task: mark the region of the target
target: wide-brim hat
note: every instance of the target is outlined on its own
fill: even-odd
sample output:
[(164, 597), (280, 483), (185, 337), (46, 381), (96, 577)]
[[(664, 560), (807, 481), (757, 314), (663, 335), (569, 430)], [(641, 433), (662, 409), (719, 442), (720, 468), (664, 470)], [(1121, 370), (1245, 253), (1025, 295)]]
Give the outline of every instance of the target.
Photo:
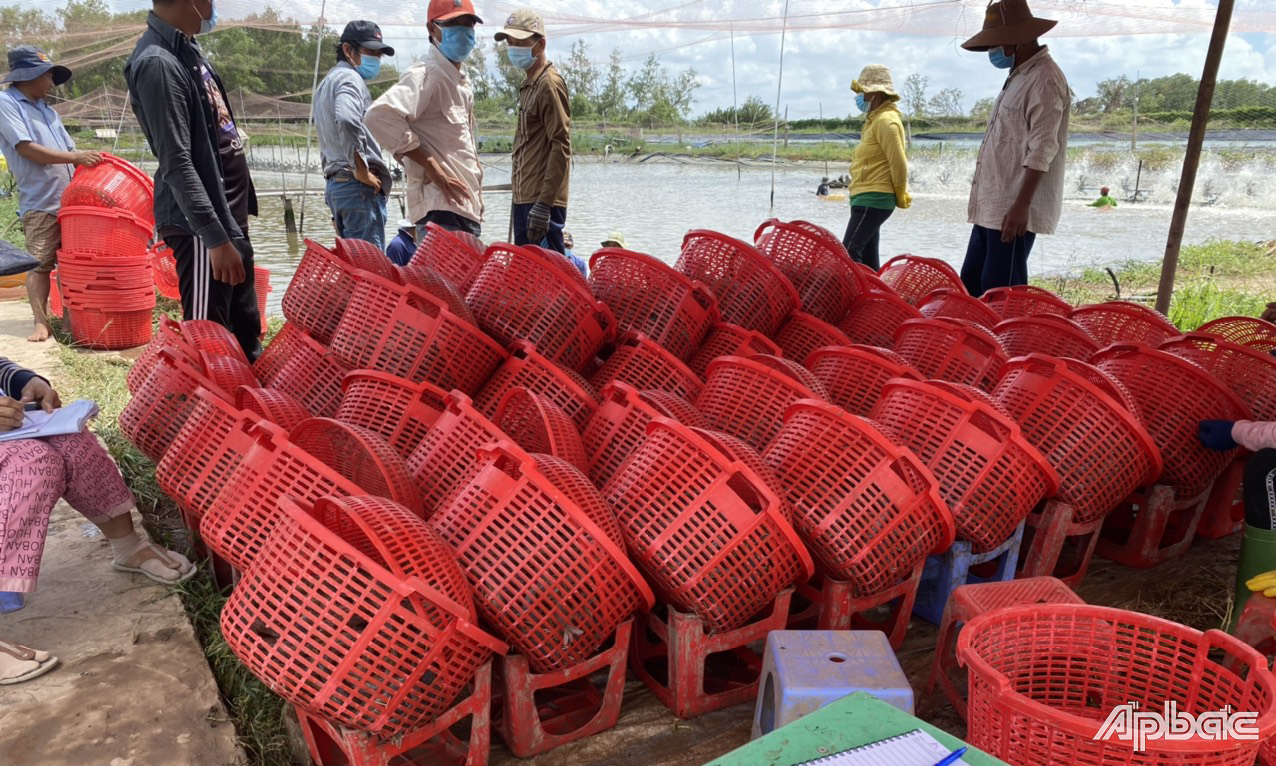
[(982, 30), (964, 42), (962, 48), (972, 51), (986, 51), (996, 47), (1021, 44), (1036, 39), (1050, 30), (1058, 23), (1054, 20), (1044, 19), (1033, 16), (1025, 0), (999, 0), (989, 4), (986, 11)]
[(8, 51), (8, 62), (10, 70), (0, 81), (4, 83), (26, 82), (37, 78), (52, 70), (54, 85), (61, 85), (71, 79), (72, 73), (69, 68), (55, 64), (45, 51), (33, 45), (22, 45)]
[(851, 88), (856, 93), (870, 93), (877, 92), (885, 94), (893, 100), (897, 100), (901, 97), (894, 88), (890, 71), (885, 65), (871, 64), (864, 67), (859, 76), (852, 81)]

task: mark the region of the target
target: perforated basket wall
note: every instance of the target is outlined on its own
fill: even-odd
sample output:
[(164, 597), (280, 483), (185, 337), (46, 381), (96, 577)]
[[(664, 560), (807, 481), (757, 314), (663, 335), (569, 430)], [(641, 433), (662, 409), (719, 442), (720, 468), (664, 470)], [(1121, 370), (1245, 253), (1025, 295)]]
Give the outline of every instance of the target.
[(897, 331), (893, 350), (925, 376), (974, 386), (989, 391), (995, 386), (1001, 367), (1006, 361), (1006, 356), (995, 336), (977, 325), (950, 320), (921, 319), (906, 321)]
[(852, 414), (866, 416), (879, 399), (883, 385), (892, 378), (924, 379), (922, 375), (903, 358), (889, 350), (872, 346), (852, 345), (816, 350), (806, 360), (806, 365), (828, 394), (828, 400)]
[(587, 470), (588, 462), (579, 432), (572, 420), (547, 398), (517, 387), (510, 390), (499, 405), (493, 422), (519, 446), (529, 453), (539, 453), (559, 458), (581, 471)]
[(335, 252), (337, 256), (357, 269), (385, 279), (397, 280), (398, 276), (395, 264), (386, 256), (384, 250), (373, 243), (365, 240), (350, 238), (336, 238), (335, 243)]
[(838, 326), (853, 344), (891, 348), (897, 331), (904, 322), (923, 317), (917, 309), (893, 293), (876, 290), (869, 290), (854, 299), (846, 316)]
[(422, 495), (422, 506), (426, 518), (431, 518), (446, 497), (451, 493), (476, 465), (478, 450), (492, 443), (509, 439), (494, 422), (476, 408), (468, 397), (458, 391), (453, 391), (444, 399), (444, 409), (407, 461), (408, 470), (415, 480)]
[(851, 342), (847, 335), (836, 327), (816, 317), (804, 312), (793, 312), (775, 335), (774, 340), (781, 347), (783, 356), (800, 364), (809, 357), (814, 350), (828, 346), (850, 346)]
[(1266, 353), (1276, 349), (1276, 325), (1254, 317), (1222, 317), (1201, 325), (1197, 331), (1218, 336), (1231, 342), (1255, 348)]
[(517, 341), (508, 348), (509, 356), (474, 398), (474, 406), (489, 417), (493, 417), (501, 400), (513, 387), (521, 387), (549, 399), (567, 414), (582, 429), (597, 406), (597, 392), (592, 385), (577, 373), (550, 360), (529, 342)]
[(1068, 316), (1088, 333), (1103, 347), (1116, 343), (1143, 343), (1154, 347), (1171, 337), (1177, 336), (1179, 332), (1166, 317), (1151, 309), (1136, 303), (1118, 301), (1082, 306), (1073, 310)]
[(781, 271), (752, 246), (729, 236), (708, 230), (698, 229), (685, 234), (680, 256), (674, 267), (681, 273), (708, 286), (716, 297), (723, 321), (770, 335), (790, 312), (803, 306), (798, 292)]
[(101, 153), (102, 162), (92, 167), (78, 166), (70, 183), (64, 191), (61, 200), (62, 206), (82, 206), (118, 209), (132, 213), (145, 223), (153, 223), (153, 181), (146, 172), (123, 159), (108, 153)]
[(282, 307), (286, 319), (323, 343), (329, 343), (344, 314), (358, 278), (356, 268), (332, 251), (307, 238), (305, 251), (283, 296)]
[(268, 388), (260, 388), (240, 387), (236, 393), (236, 403), (239, 408), (255, 414), (261, 418), (278, 426), (286, 432), (301, 422), (312, 417), (300, 402), (286, 393)]
[(1009, 358), (1035, 353), (1040, 353), (1063, 358), (1073, 358), (1086, 362), (1101, 346), (1081, 326), (1061, 315), (1047, 314), (1039, 314), (1005, 319), (992, 330)]
[(315, 418), (302, 423), (289, 432), (289, 439), (293, 444), (358, 485), (367, 494), (390, 499), (422, 516), (422, 502), (420, 493), (402, 457), (378, 434), (366, 428), (327, 418)]
[(256, 387), (258, 382), (250, 366), (234, 357), (221, 354), (214, 354), (207, 352), (199, 352), (199, 357), (203, 371), (210, 381), (216, 385), (226, 399), (234, 398), (235, 393), (240, 386)]
[(922, 298), (917, 307), (922, 316), (927, 318), (954, 319), (972, 322), (988, 330), (992, 330), (1001, 320), (1000, 316), (985, 303), (951, 287), (943, 287), (933, 291)]
[(594, 388), (600, 390), (610, 382), (620, 380), (642, 390), (661, 390), (688, 399), (694, 399), (703, 387), (703, 381), (685, 364), (672, 353), (640, 333), (629, 333), (619, 339), (613, 352), (589, 380)]
[(1261, 350), (1229, 342), (1219, 337), (1201, 333), (1190, 333), (1184, 336), (1170, 339), (1160, 346), (1160, 350), (1188, 360), (1210, 372), (1248, 405), (1255, 418), (1262, 420), (1276, 420), (1276, 357)]
[(408, 267), (420, 265), (431, 269), (446, 277), (462, 293), (468, 291), (481, 268), (484, 258), (482, 248), (476, 248), (474, 241), (469, 241), (455, 233), (446, 230), (434, 223), (426, 223), (425, 236), (419, 245)]
[(723, 322), (715, 324), (705, 338), (703, 345), (694, 353), (688, 366), (699, 377), (703, 379), (707, 372), (709, 363), (721, 356), (747, 356), (757, 353), (779, 356), (784, 353), (780, 347), (764, 335), (737, 325)]
[(1003, 320), (1020, 317), (1046, 314), (1050, 315), (1067, 316), (1073, 307), (1066, 301), (1050, 291), (1030, 285), (992, 288), (985, 291), (980, 300), (987, 305)]
[(861, 282), (849, 256), (839, 240), (821, 227), (802, 221), (786, 223), (771, 218), (760, 226), (754, 236), (755, 247), (777, 267), (798, 291), (803, 309), (809, 314), (825, 322), (836, 324), (844, 317), (851, 300), (862, 291)]
[(413, 452), (445, 408), (446, 391), (429, 383), (415, 383), (407, 379), (369, 370), (357, 370), (348, 374), (343, 381), (343, 397), (335, 415), (336, 419), (371, 430), (384, 438), (396, 452), (405, 457)]
[(721, 357), (710, 364), (705, 387), (695, 402), (696, 408), (703, 413), (711, 427), (737, 437), (759, 450), (764, 449), (780, 430), (784, 415), (790, 405), (801, 399), (826, 399), (827, 395), (822, 386), (809, 371), (787, 360), (760, 354), (747, 357)]
[(342, 395), (342, 380), (351, 369), (343, 360), (300, 328), (289, 331), (289, 325), (285, 325), (255, 363), (255, 372), (263, 385), (282, 391), (301, 403), (312, 414), (319, 417), (330, 417), (336, 414)]
[(411, 262), (406, 266), (397, 268), (398, 280), (404, 285), (413, 287), (440, 300), (454, 316), (471, 325), (477, 326), (477, 321), (465, 301), (463, 291), (458, 288), (444, 275), (422, 264)]
[(201, 388), (195, 390), (194, 407), (156, 468), (155, 475), (159, 487), (181, 507), (187, 524), (195, 523), (227, 487), (227, 480), (255, 441), (253, 434), (262, 422), (259, 416), (235, 407), (216, 394)]
[(201, 387), (220, 396), (224, 396), (216, 385), (187, 360), (178, 357), (168, 350), (161, 350), (150, 372), (119, 415), (120, 430), (138, 450), (157, 463), (164, 455), (196, 405), (195, 390)]
[(939, 288), (949, 288), (965, 294), (965, 287), (956, 271), (944, 261), (905, 254), (891, 259), (884, 264), (877, 275), (886, 284), (902, 299), (911, 304), (916, 305), (927, 295)]
[(639, 391), (627, 383), (616, 381), (603, 388), (600, 406), (590, 419), (582, 434), (582, 441), (587, 457), (587, 475), (598, 486), (603, 487), (646, 436), (646, 424), (658, 416), (665, 416), (692, 427), (703, 427), (707, 425), (702, 414), (687, 401), (663, 392)]

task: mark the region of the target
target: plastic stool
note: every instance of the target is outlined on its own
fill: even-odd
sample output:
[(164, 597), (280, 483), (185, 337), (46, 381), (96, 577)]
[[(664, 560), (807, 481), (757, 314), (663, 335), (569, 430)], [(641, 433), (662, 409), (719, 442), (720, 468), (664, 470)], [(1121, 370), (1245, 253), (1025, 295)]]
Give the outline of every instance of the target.
[(1237, 638), (1269, 657), (1276, 655), (1276, 599), (1266, 597), (1260, 593), (1254, 593), (1247, 601), (1232, 633)]
[(925, 562), (921, 561), (910, 575), (898, 584), (871, 596), (856, 596), (851, 583), (823, 577), (822, 581), (818, 578), (798, 587), (797, 593), (807, 604), (794, 609), (787, 623), (788, 629), (851, 630), (877, 630), (886, 634), (892, 647), (898, 650), (904, 642), (921, 580)]
[(910, 715), (915, 707), (913, 691), (885, 634), (879, 631), (773, 631), (767, 638), (761, 681), (761, 689), (755, 710), (751, 739), (756, 739), (855, 691), (867, 692)]
[(1074, 589), (1083, 580), (1093, 555), (1104, 520), (1101, 516), (1083, 524), (1073, 523), (1074, 511), (1072, 505), (1048, 499), (1040, 508), (1031, 513), (1026, 521), (1023, 545), (1020, 552), (1017, 577), (1055, 576)]
[[(978, 554), (972, 553), (972, 543), (958, 539), (946, 553), (928, 556), (912, 614), (936, 625), (940, 624), (947, 604), (954, 589), (969, 583), (999, 582), (1014, 579), (1024, 532), (1025, 522), (1020, 522), (1009, 539), (991, 550)], [(980, 575), (971, 573), (971, 568), (985, 564), (993, 570), (989, 573)]]
[[(362, 731), (347, 729), (310, 714), (300, 708), (296, 709), (314, 766), (389, 766), (400, 763), (429, 764), (433, 766), (487, 766), (490, 750), (491, 661), (479, 668), (469, 696), (438, 717), (427, 727), (387, 740)], [(466, 719), (470, 719), (467, 740), (451, 730)]]
[(963, 585), (954, 589), (944, 611), (932, 666), (926, 687), (926, 694), (933, 694), (937, 683), (963, 721), (967, 716), (967, 704), (950, 673), (958, 666), (955, 651), (958, 629), (960, 625), (983, 613), (1012, 605), (1039, 603), (1085, 603), (1065, 583), (1055, 577), (1034, 577), (1002, 582)]
[(1232, 461), (1215, 482), (1210, 491), (1205, 509), (1197, 530), (1197, 536), (1212, 539), (1224, 538), (1240, 531), (1245, 522), (1245, 513), (1241, 490), (1248, 453)]
[[(515, 757), (526, 758), (614, 727), (619, 719), (624, 689), (626, 664), (634, 621), (630, 619), (620, 624), (615, 633), (612, 645), (576, 666), (544, 674), (533, 673), (527, 659), (515, 653), (497, 658), (497, 675), (493, 704), (495, 729)], [(601, 695), (589, 677), (601, 671), (608, 673)]]
[(630, 654), (630, 666), (636, 676), (678, 717), (686, 719), (752, 700), (757, 696), (762, 659), (748, 644), (763, 640), (770, 631), (784, 629), (793, 589), (788, 588), (780, 592), (769, 611), (739, 629), (708, 635), (702, 619), (666, 606), (667, 620), (656, 609), (639, 616)]
[(1196, 533), (1208, 502), (1208, 493), (1190, 499), (1177, 499), (1172, 488), (1166, 485), (1155, 485), (1133, 495), (1117, 509), (1107, 516), (1095, 550), (1100, 556), (1132, 568), (1150, 568), (1182, 554), (1190, 545)]

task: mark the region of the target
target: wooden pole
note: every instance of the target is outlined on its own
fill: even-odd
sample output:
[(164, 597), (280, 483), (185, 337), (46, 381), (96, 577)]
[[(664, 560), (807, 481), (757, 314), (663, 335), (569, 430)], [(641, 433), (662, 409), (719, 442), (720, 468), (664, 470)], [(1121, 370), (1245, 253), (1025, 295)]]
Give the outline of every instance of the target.
[(1155, 308), (1164, 314), (1168, 313), (1185, 226), (1191, 200), (1219, 67), (1229, 28), (1235, 0), (1219, 0), (1216, 18), (1207, 53), (1197, 97), (1183, 166), (1165, 252)]

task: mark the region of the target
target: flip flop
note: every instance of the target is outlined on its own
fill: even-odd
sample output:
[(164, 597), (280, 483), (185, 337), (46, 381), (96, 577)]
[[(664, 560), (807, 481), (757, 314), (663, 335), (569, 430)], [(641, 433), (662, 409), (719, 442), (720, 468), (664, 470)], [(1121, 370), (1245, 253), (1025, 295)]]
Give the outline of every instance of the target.
[(11, 685), (27, 681), (40, 676), (54, 669), (59, 663), (59, 659), (46, 652), (32, 649), (22, 645), (0, 640), (0, 652), (20, 661), (37, 663), (35, 667), (28, 671), (17, 676), (6, 678), (0, 678), (0, 685)]
[[(164, 585), (171, 585), (185, 582), (195, 575), (197, 571), (197, 567), (183, 557), (179, 561), (171, 557), (176, 555), (152, 543), (148, 543), (139, 552), (148, 551), (152, 554), (149, 558), (145, 558), (136, 566), (129, 566), (113, 561), (113, 568), (118, 571), (144, 575), (154, 582)], [(163, 578), (144, 569), (140, 564), (157, 559), (169, 564), (169, 568), (180, 572), (179, 577), (171, 580)], [(181, 572), (182, 563), (190, 567), (187, 571)]]

